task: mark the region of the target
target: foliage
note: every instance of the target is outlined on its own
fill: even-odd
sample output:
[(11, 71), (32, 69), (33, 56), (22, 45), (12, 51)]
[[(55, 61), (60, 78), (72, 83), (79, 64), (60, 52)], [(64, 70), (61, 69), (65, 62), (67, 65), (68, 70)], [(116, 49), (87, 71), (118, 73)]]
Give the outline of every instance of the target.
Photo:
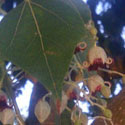
[[(99, 71), (122, 76), (124, 81), (124, 74), (114, 71), (109, 70), (109, 65), (112, 64), (113, 60), (112, 58), (108, 57), (106, 53), (103, 48), (97, 46), (96, 42), (98, 39), (96, 35), (97, 31), (91, 18), (91, 14), (89, 9), (87, 5), (81, 0), (25, 0), (17, 7), (8, 13), (2, 21), (0, 25), (0, 53), (1, 65), (0, 69), (1, 73), (1, 83), (2, 87), (6, 89), (6, 93), (8, 93), (10, 99), (13, 103), (17, 116), (17, 118), (21, 124), (25, 124), (21, 116), (15, 101), (15, 94), (12, 90), (13, 82), (7, 74), (8, 69), (5, 69), (4, 62), (11, 61), (13, 64), (11, 68), (11, 72), (15, 68), (16, 73), (15, 78), (19, 80), (19, 75), (24, 76), (30, 78), (37, 83), (39, 82), (44, 85), (48, 92), (49, 93), (42, 98), (42, 103), (39, 104), (43, 106), (41, 109), (37, 104), (35, 109), (35, 114), (37, 118), (41, 123), (49, 121), (48, 117), (51, 109), (51, 114), (54, 117), (53, 124), (65, 123), (77, 125), (82, 124), (87, 124), (88, 120), (87, 115), (83, 113), (78, 105), (78, 101), (86, 101), (97, 108), (101, 110), (104, 116), (96, 116), (93, 118), (102, 118), (105, 122), (105, 119), (109, 121), (112, 125), (112, 113), (107, 107), (106, 98), (109, 98), (111, 91), (111, 83), (103, 80), (103, 78), (97, 74)], [(0, 107), (3, 111), (8, 108), (13, 108), (7, 105), (6, 98), (3, 102), (3, 94), (0, 97), (0, 104), (6, 103), (4, 107)], [(52, 114), (53, 110), (51, 106), (51, 99), (54, 101), (55, 115)], [(40, 120), (41, 110), (47, 112), (48, 109), (48, 113), (41, 117), (45, 118)], [(54, 94), (47, 100), (44, 99), (50, 93)], [(82, 88), (78, 87), (79, 82), (83, 82)], [(88, 87), (89, 91), (88, 95), (85, 87)], [(81, 97), (81, 91), (84, 94)], [(72, 102), (69, 105), (69, 99)], [(76, 103), (73, 101), (76, 100)]]
[[(81, 1), (74, 3), (72, 1), (67, 4), (63, 1), (52, 0), (54, 1), (25, 1), (19, 5), (16, 9), (14, 9), (2, 20), (0, 28), (1, 33), (0, 35), (1, 39), (0, 44), (1, 42), (0, 52), (1, 50), (1, 59), (11, 61), (16, 65), (20, 67), (25, 71), (29, 73), (38, 79), (41, 83), (45, 85), (47, 89), (52, 91), (54, 95), (60, 95), (63, 79), (65, 75), (72, 58), (73, 52), (77, 43), (83, 40), (89, 39), (87, 33), (85, 26), (85, 23), (90, 20), (90, 14), (87, 10), (86, 6), (82, 2), (83, 8), (77, 11), (77, 6)], [(80, 17), (80, 13), (84, 11), (85, 9), (88, 13), (82, 14)], [(82, 17), (85, 15), (84, 19)], [(85, 22), (84, 20), (85, 17)]]

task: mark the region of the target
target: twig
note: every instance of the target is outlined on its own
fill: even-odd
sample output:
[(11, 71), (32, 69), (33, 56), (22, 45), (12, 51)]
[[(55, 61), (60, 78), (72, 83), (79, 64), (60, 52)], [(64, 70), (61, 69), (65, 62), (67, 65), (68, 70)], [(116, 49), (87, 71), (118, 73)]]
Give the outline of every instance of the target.
[(96, 106), (102, 109), (103, 111), (105, 108), (103, 106), (97, 103), (95, 103), (92, 101), (91, 100), (87, 95), (86, 97), (85, 97), (88, 102), (91, 102), (89, 103), (93, 106)]
[(95, 97), (91, 95), (89, 95), (91, 99), (93, 99), (97, 101), (98, 99)]
[(110, 74), (116, 74), (122, 76), (122, 77), (125, 76), (125, 74), (119, 72), (106, 69), (100, 68), (98, 70), (109, 73)]
[(48, 93), (47, 94), (43, 96), (42, 100), (44, 100), (45, 102), (46, 97), (51, 96), (53, 94), (50, 92)]
[(78, 85), (74, 84), (76, 82), (68, 82), (66, 83), (70, 84), (79, 89), (79, 91), (83, 93), (84, 95), (86, 100), (93, 106), (95, 105), (96, 106), (102, 109), (103, 111), (105, 109), (102, 105), (95, 103), (92, 101), (91, 102), (90, 96), (87, 95), (83, 89), (80, 89)]
[(7, 70), (7, 72), (10, 71), (14, 72), (15, 71), (21, 70), (21, 68), (17, 67), (16, 66), (12, 68), (11, 65)]
[(17, 118), (20, 125), (25, 125), (24, 121), (21, 116), (18, 106), (14, 97), (11, 97), (12, 99), (13, 104), (15, 109), (16, 115)]
[(83, 74), (83, 67), (80, 63), (76, 56), (77, 55), (72, 56), (74, 57), (74, 61), (75, 61), (77, 66)]
[(111, 125), (113, 125), (112, 119), (104, 117), (105, 116), (96, 116), (91, 118), (92, 119), (96, 119), (94, 120), (99, 119), (103, 119), (105, 121), (106, 120), (110, 121)]
[(70, 108), (68, 107), (65, 108), (70, 112), (72, 112)]
[(19, 78), (19, 74), (20, 75), (25, 71), (21, 71), (15, 75), (13, 81), (12, 79), (12, 83), (18, 76)]
[(105, 125), (107, 125), (107, 123), (105, 119), (104, 120)]
[[(19, 125), (20, 124), (21, 125), (25, 125), (25, 123), (22, 117), (21, 116), (17, 103), (15, 99), (15, 95), (11, 87), (12, 80), (6, 75), (7, 76), (5, 76), (7, 80), (6, 83), (7, 84), (6, 87), (8, 90), (9, 93), (10, 91), (9, 96), (11, 97), (13, 105), (14, 105), (14, 107), (18, 121), (20, 121)], [(8, 81), (8, 82), (7, 83), (7, 81)]]

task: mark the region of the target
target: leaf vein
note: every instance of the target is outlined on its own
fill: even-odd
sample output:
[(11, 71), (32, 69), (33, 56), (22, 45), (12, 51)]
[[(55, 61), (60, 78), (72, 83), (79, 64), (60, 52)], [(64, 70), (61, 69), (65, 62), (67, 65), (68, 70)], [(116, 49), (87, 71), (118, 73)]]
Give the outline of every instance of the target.
[(57, 17), (58, 18), (67, 25), (69, 25), (64, 19), (60, 17), (54, 12), (49, 10), (41, 5), (38, 4), (34, 2), (31, 2), (32, 4), (44, 10)]
[(23, 15), (26, 4), (25, 2), (24, 4), (21, 11), (19, 18), (17, 22), (15, 30), (12, 38), (10, 42), (10, 45), (6, 48), (8, 49), (13, 43), (14, 39), (15, 39), (18, 28), (21, 21), (22, 15)]
[[(69, 28), (73, 28), (74, 29), (75, 28), (74, 25), (67, 22), (62, 18), (54, 12), (53, 11), (48, 9), (44, 7), (43, 6), (31, 1), (32, 4), (48, 12), (53, 15), (59, 19), (63, 22), (65, 23), (63, 24), (66, 24)], [(84, 19), (83, 21), (82, 17), (77, 9), (74, 4), (70, 1), (72, 5), (73, 5), (75, 10), (79, 16), (81, 20), (83, 23), (84, 25)], [(83, 33), (83, 31), (78, 31), (81, 33)]]
[(76, 11), (80, 18), (84, 25), (84, 21), (80, 13), (77, 8), (72, 1), (73, 0), (69, 0), (72, 5)]
[(45, 50), (43, 42), (42, 35), (40, 31), (38, 23), (34, 12), (30, 2), (28, 1), (29, 6), (34, 20), (37, 30), (38, 34), (39, 34), (41, 46), (43, 53), (43, 54), (45, 58), (46, 64), (48, 68), (49, 74), (53, 84), (53, 86), (56, 92), (56, 96), (58, 97), (57, 91), (56, 88), (56, 84), (53, 77), (52, 72), (49, 65), (47, 57), (45, 53)]

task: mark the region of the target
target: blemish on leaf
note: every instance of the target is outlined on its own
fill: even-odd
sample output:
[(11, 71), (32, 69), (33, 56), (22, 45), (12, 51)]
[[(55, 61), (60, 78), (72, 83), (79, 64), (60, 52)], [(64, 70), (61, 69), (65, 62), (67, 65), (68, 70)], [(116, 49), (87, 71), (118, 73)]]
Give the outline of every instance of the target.
[(57, 53), (52, 51), (46, 51), (44, 52), (48, 55), (57, 55)]

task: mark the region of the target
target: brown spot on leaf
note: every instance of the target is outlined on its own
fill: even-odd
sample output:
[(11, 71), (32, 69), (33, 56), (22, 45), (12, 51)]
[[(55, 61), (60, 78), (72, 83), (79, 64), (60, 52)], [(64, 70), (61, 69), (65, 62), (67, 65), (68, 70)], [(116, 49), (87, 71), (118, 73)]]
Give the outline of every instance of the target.
[(57, 53), (52, 51), (46, 51), (44, 52), (48, 55), (57, 55)]

